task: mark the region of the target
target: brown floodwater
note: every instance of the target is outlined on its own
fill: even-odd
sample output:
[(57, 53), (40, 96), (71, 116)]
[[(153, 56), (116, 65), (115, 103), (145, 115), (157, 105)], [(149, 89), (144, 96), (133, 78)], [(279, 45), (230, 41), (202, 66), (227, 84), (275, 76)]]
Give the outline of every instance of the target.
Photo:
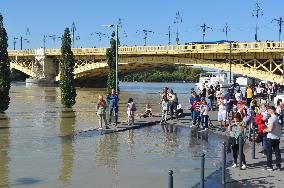
[[(106, 95), (106, 89), (84, 88), (77, 88), (77, 102), (72, 111), (67, 111), (60, 105), (60, 88), (28, 88), (22, 83), (14, 83), (11, 89), (11, 102), (10, 107), (5, 116), (1, 116), (0, 123), (0, 187), (74, 187), (123, 188), (157, 188), (167, 187), (168, 169), (174, 169), (174, 187), (185, 188), (195, 185), (199, 181), (200, 173), (200, 160), (198, 156), (203, 152), (207, 154), (206, 165), (206, 176), (218, 168), (220, 163), (222, 139), (213, 134), (202, 134), (183, 127), (172, 127), (169, 132), (164, 132), (160, 125), (129, 131), (104, 135), (100, 135), (98, 131), (91, 131), (78, 134), (73, 133), (87, 129), (93, 129), (97, 127), (97, 118), (95, 112), (95, 103), (99, 94)], [(177, 93), (182, 104), (186, 107), (188, 102), (189, 92), (193, 84), (181, 83), (164, 84), (158, 83), (122, 83), (120, 98), (120, 120), (124, 120), (126, 116), (126, 102), (130, 96), (135, 99), (139, 115), (147, 103), (152, 104), (154, 113), (160, 113), (159, 97), (158, 92), (166, 85), (174, 89)]]

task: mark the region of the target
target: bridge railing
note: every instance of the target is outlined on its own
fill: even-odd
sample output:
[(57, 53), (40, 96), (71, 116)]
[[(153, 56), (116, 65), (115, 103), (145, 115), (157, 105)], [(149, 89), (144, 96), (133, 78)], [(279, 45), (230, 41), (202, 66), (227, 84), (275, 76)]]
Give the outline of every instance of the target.
[[(119, 48), (119, 54), (123, 55), (126, 54), (168, 54), (191, 53), (228, 53), (230, 48), (230, 43), (220, 43), (216, 44), (193, 44), (183, 45), (149, 46), (124, 46)], [(270, 52), (282, 50), (284, 51), (284, 42), (232, 42), (231, 44), (233, 52), (246, 52), (253, 51), (251, 52), (266, 51), (270, 51)], [(73, 48), (72, 50), (74, 55), (105, 55), (107, 48)], [(10, 56), (18, 56), (33, 55), (35, 54), (35, 50), (10, 50), (9, 53)], [(52, 55), (57, 56), (61, 55), (60, 49), (45, 49), (45, 55)]]

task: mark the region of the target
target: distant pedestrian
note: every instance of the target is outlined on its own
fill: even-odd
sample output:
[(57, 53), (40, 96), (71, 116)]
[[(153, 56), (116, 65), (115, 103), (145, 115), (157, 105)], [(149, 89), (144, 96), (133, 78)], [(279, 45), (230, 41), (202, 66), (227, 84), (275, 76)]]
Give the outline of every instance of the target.
[(226, 98), (225, 100), (223, 96), (221, 96), (218, 101), (217, 103), (219, 107), (218, 116), (219, 128), (220, 131), (224, 131), (224, 129), (226, 125), (227, 118), (226, 111), (226, 106), (225, 106), (227, 102)]
[(274, 150), (276, 159), (275, 161), (276, 165), (276, 169), (281, 169), (281, 155), (279, 147), (281, 134), (282, 130), (281, 131), (282, 128), (280, 124), (279, 123), (278, 118), (276, 114), (276, 110), (274, 106), (270, 106), (269, 108), (268, 106), (268, 113), (270, 116), (270, 118), (268, 120), (268, 127), (263, 131), (268, 133), (267, 136), (266, 144), (267, 158), (267, 166), (264, 170), (272, 171), (273, 170), (272, 161), (272, 154)]
[(131, 124), (134, 125), (134, 114), (136, 110), (136, 106), (133, 99), (131, 98), (129, 98), (127, 105), (127, 111), (128, 123), (129, 127)]
[(115, 89), (112, 89), (111, 94), (107, 96), (107, 100), (109, 101), (109, 123), (111, 126), (111, 118), (114, 111), (115, 119), (115, 126), (117, 126), (118, 120), (118, 97), (116, 93)]
[[(244, 132), (245, 126), (242, 122), (241, 119), (241, 115), (238, 113), (237, 112), (234, 116), (234, 122), (230, 125), (228, 126), (228, 130), (230, 134), (230, 145), (227, 147), (231, 147), (232, 145), (233, 155), (233, 163), (232, 168), (236, 168), (237, 166), (237, 162), (239, 150), (239, 144), (240, 137), (239, 139), (240, 135), (243, 140), (244, 136)], [(243, 166), (242, 164), (241, 169), (246, 169), (246, 162), (244, 153), (242, 153), (242, 160)], [(243, 141), (242, 139), (242, 143), (245, 143)], [(241, 147), (243, 148), (243, 144), (242, 145)]]
[(169, 102), (167, 97), (165, 96), (167, 95), (163, 95), (162, 98), (161, 104), (162, 110), (162, 118), (160, 123), (163, 124), (167, 124), (167, 114), (169, 109), (169, 105), (168, 102)]
[(250, 85), (249, 85), (246, 90), (246, 102), (247, 106), (250, 106), (250, 104), (253, 98), (253, 91)]
[(99, 97), (96, 105), (97, 113), (99, 121), (99, 129), (103, 129), (103, 125), (102, 127), (103, 122), (101, 121), (104, 121), (105, 127), (107, 129), (109, 128), (107, 124), (106, 115), (106, 109), (107, 105), (105, 99), (104, 101), (103, 96), (100, 95)]
[(214, 100), (214, 96), (215, 98), (214, 93), (215, 93), (213, 87), (213, 85), (211, 85), (208, 90), (208, 104), (209, 110), (214, 110), (213, 106)]
[(207, 130), (208, 128), (208, 117), (209, 119), (208, 114), (208, 109), (209, 111), (208, 105), (206, 101), (204, 101), (201, 107), (200, 114), (201, 112), (201, 122), (200, 126), (202, 130)]
[(195, 113), (194, 115), (195, 112), (194, 111), (194, 106), (193, 105), (198, 96), (197, 95), (195, 91), (193, 90), (191, 90), (191, 94), (189, 98), (190, 109), (191, 113), (192, 125), (194, 122)]

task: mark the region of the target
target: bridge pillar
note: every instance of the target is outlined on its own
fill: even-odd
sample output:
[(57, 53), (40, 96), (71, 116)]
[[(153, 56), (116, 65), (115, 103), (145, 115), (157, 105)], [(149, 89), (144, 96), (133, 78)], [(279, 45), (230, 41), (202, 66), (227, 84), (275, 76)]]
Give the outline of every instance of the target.
[(55, 85), (55, 81), (56, 73), (58, 69), (58, 63), (56, 63), (54, 59), (51, 58), (46, 56), (43, 48), (41, 48), (35, 50), (35, 63), (34, 63), (32, 68), (33, 72), (33, 77), (31, 78), (26, 79), (26, 85), (29, 86), (53, 86)]

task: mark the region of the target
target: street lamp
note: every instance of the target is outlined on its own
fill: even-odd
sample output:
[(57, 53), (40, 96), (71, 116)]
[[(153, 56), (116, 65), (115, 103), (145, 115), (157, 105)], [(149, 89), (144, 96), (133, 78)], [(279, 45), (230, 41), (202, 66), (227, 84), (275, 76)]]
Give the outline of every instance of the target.
[(208, 26), (204, 23), (204, 24), (200, 26), (202, 28), (203, 36), (203, 44), (205, 41), (206, 30), (209, 29), (213, 31), (213, 29), (212, 28)]
[(176, 37), (176, 43), (178, 46), (179, 42), (179, 35), (178, 24), (182, 23), (182, 17), (180, 15), (179, 11), (178, 11), (175, 16), (174, 21), (174, 25), (175, 23), (177, 28)]
[(279, 19), (274, 19), (270, 22), (273, 23), (275, 21), (276, 21), (279, 27), (279, 43), (281, 41), (281, 37), (282, 27), (284, 25), (282, 25), (284, 22), (281, 16)]
[(228, 32), (230, 32), (230, 28), (228, 24), (229, 23), (226, 23), (222, 31), (225, 33), (226, 39), (227, 41)]
[[(142, 32), (144, 35), (144, 39), (143, 37), (144, 41), (144, 46), (148, 45), (147, 44), (148, 35), (149, 33), (153, 33), (154, 35), (154, 32), (146, 29), (143, 29)], [(137, 30), (136, 33), (139, 33), (139, 30)]]
[(15, 37), (13, 39), (13, 47), (15, 48), (13, 48), (15, 51), (17, 41), (15, 41), (19, 38)]
[(260, 8), (260, 3), (257, 2), (255, 5), (255, 9), (253, 11), (252, 16), (255, 16), (257, 20), (256, 22), (255, 35), (255, 41), (258, 41), (258, 20), (260, 16), (263, 16), (263, 12), (261, 6)]
[(74, 47), (74, 43), (75, 35), (76, 27), (74, 22), (73, 21), (71, 29), (72, 35), (72, 39), (73, 49)]
[(116, 92), (118, 95), (118, 41), (119, 43), (118, 38), (118, 27), (120, 26), (116, 25), (113, 25), (114, 24), (110, 25), (100, 25), (104, 27), (114, 28), (116, 29), (115, 34), (116, 32), (116, 57), (115, 55), (116, 63)]
[(166, 34), (168, 37), (168, 45), (171, 45), (171, 28), (172, 27), (168, 26), (168, 33)]

